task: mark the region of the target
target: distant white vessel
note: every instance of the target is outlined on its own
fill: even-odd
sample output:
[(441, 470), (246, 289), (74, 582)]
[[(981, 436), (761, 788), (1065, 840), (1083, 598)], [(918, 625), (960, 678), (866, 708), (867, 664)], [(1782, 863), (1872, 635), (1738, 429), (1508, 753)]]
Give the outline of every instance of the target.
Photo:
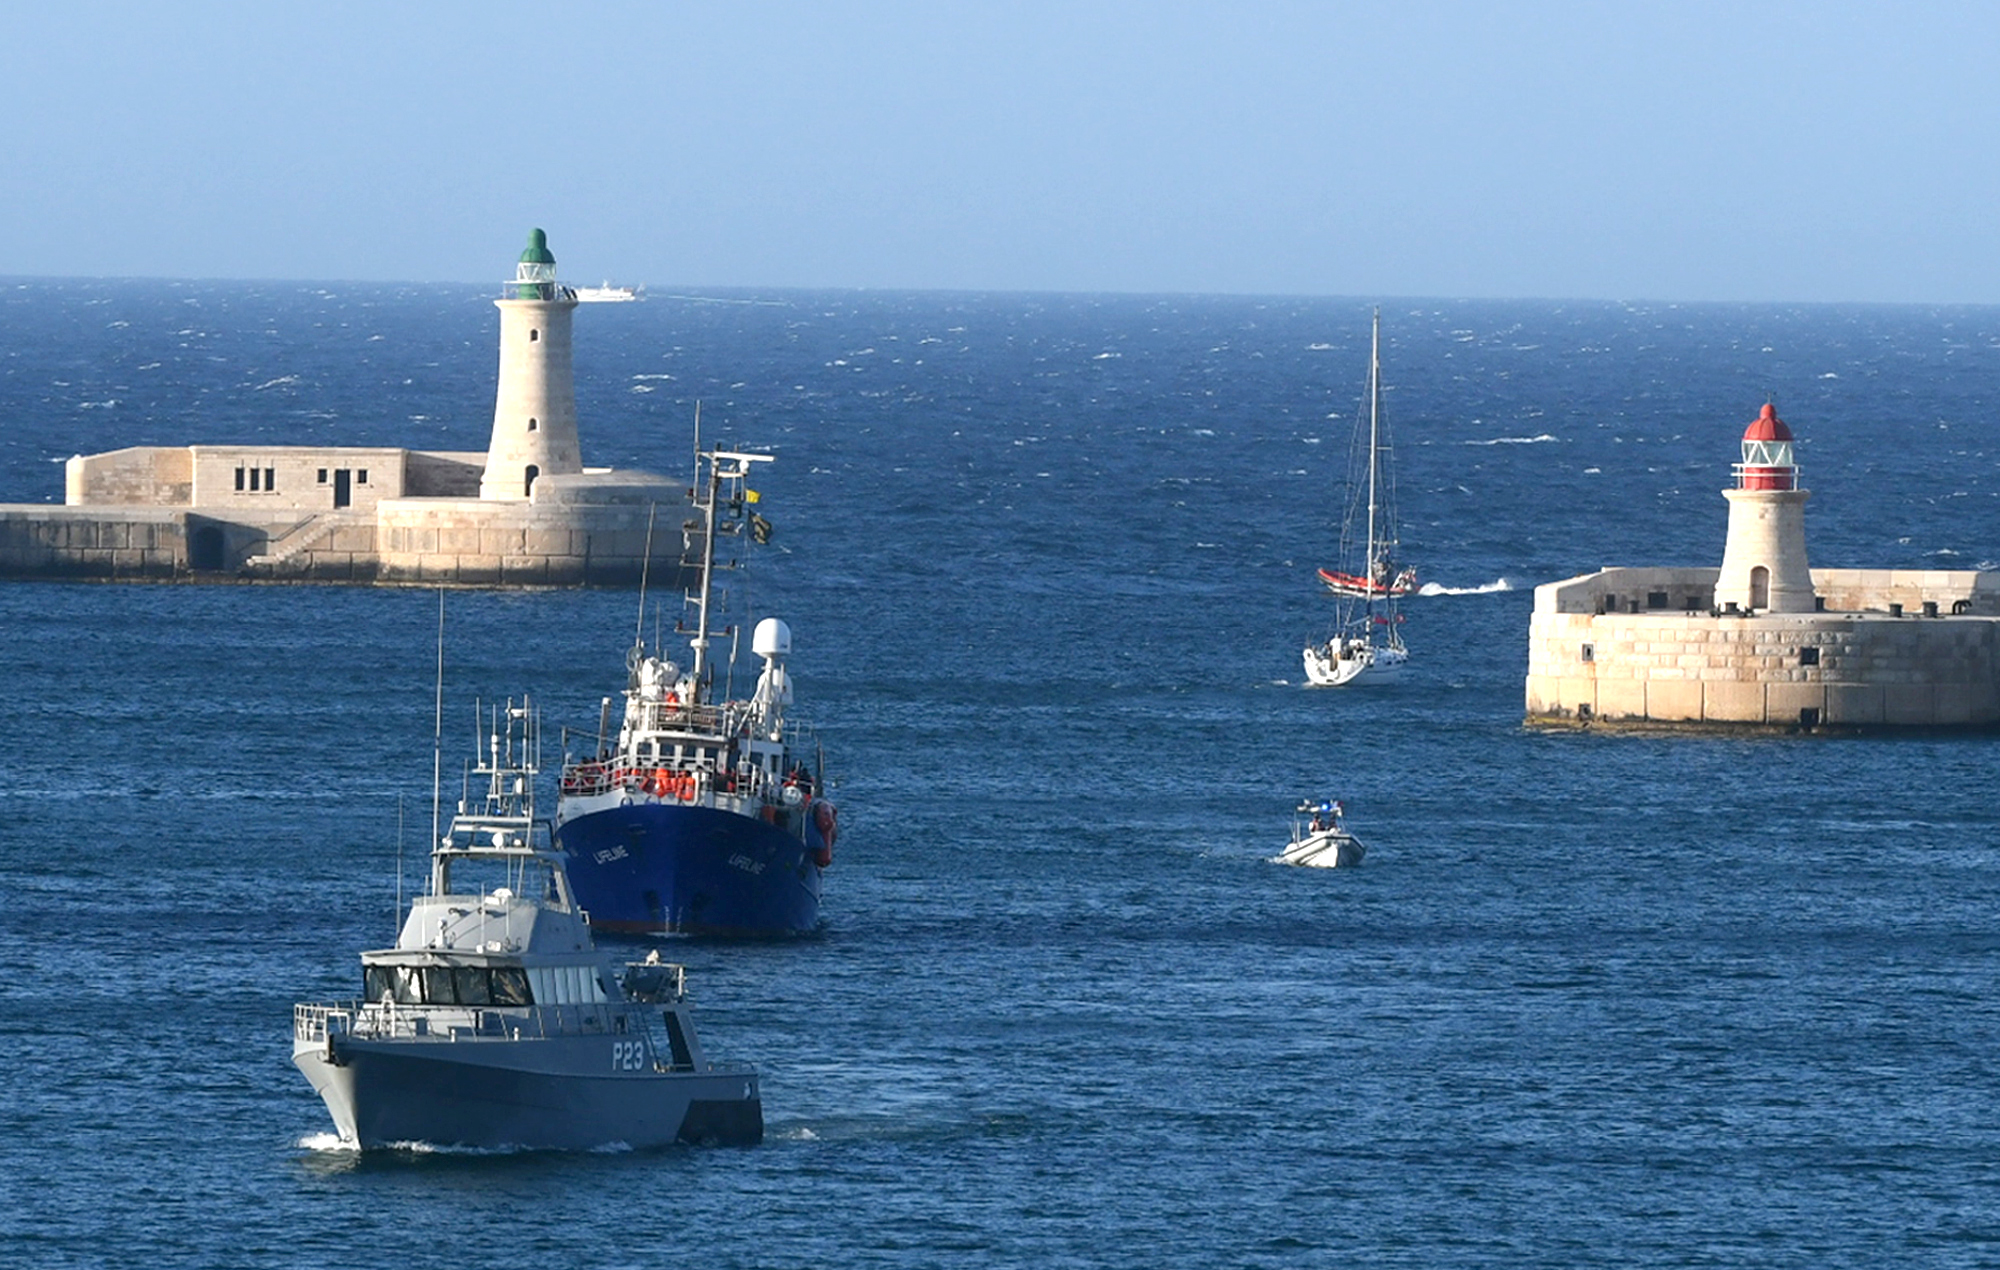
[(574, 289), (575, 298), (580, 302), (626, 302), (635, 301), (640, 298), (638, 288), (614, 286), (607, 281), (598, 287), (579, 287)]
[(1344, 827), (1344, 805), (1338, 800), (1317, 802), (1303, 801), (1296, 810), (1292, 842), (1273, 862), (1312, 867), (1352, 867), (1360, 864), (1365, 854), (1365, 846)]

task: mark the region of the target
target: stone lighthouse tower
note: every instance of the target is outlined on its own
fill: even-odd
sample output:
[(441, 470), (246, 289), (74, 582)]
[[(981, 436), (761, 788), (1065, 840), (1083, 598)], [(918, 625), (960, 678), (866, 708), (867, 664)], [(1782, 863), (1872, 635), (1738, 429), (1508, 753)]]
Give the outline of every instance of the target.
[(1810, 493), (1798, 487), (1798, 472), (1793, 453), (1793, 434), (1768, 402), (1744, 433), (1736, 487), (1723, 492), (1730, 506), (1725, 553), (1714, 594), (1718, 608), (1777, 613), (1802, 613), (1816, 610), (1813, 585), (1807, 562), (1802, 509)]
[(533, 229), (514, 277), (496, 303), (501, 315), (498, 387), (490, 445), (479, 494), (485, 500), (523, 500), (541, 475), (581, 473), (573, 379), (572, 318), (577, 302), (574, 291), (557, 283), (555, 262), (542, 229)]

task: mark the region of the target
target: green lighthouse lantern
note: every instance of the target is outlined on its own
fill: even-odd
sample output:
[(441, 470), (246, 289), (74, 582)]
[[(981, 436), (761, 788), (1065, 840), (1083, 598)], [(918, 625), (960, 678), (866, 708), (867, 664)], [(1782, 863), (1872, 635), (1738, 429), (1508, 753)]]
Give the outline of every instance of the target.
[(539, 228), (531, 230), (527, 246), (519, 257), (512, 298), (527, 300), (550, 300), (556, 298), (556, 283), (555, 258), (548, 248), (545, 231)]

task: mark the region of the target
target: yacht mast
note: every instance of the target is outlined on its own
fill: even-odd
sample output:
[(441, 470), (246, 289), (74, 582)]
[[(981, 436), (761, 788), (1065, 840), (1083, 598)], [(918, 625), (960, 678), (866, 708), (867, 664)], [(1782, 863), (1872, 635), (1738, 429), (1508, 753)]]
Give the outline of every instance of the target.
[(1367, 609), (1372, 612), (1377, 595), (1377, 555), (1376, 526), (1378, 499), (1377, 483), (1379, 460), (1379, 307), (1374, 312), (1371, 337), (1371, 357), (1369, 375), (1369, 396), (1368, 513), (1364, 575), (1368, 600)]

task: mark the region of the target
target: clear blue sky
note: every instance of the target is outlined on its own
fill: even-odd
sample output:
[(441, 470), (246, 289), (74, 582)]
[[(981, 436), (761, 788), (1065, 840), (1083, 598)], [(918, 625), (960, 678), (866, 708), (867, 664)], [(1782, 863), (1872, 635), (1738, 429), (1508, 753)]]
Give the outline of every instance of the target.
[(1385, 296), (2000, 302), (2000, 3), (1299, 3), (1055, 0), (769, 3), (332, 3), (64, 3), (10, 6), (4, 51), (6, 275), (488, 281), (507, 274), (530, 226), (545, 226), (567, 279), (653, 285), (1273, 293)]

